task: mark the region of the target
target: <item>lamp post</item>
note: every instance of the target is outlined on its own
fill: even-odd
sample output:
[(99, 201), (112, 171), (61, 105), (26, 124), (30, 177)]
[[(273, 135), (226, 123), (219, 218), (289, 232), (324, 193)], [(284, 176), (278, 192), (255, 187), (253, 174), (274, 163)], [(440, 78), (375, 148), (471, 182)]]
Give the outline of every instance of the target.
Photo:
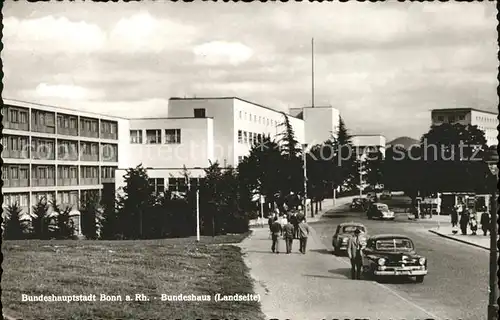
[[(490, 263), (489, 274), (490, 272), (489, 291), (488, 320), (498, 320), (498, 306), (497, 302), (498, 296), (497, 273), (498, 266), (497, 261), (498, 257), (497, 250), (498, 226), (497, 219), (497, 204), (496, 193), (497, 183), (491, 187), (491, 207), (490, 230)], [(492, 174), (495, 176), (495, 181), (497, 181), (498, 171), (498, 155), (497, 150), (490, 150), (489, 155), (486, 161)]]
[[(303, 166), (304, 186), (304, 199), (303, 203), (304, 209), (304, 217), (307, 218), (307, 155), (308, 147), (307, 143), (302, 145), (303, 149), (303, 153), (302, 151), (303, 157)], [(311, 210), (311, 217), (314, 217), (314, 212), (315, 211)]]

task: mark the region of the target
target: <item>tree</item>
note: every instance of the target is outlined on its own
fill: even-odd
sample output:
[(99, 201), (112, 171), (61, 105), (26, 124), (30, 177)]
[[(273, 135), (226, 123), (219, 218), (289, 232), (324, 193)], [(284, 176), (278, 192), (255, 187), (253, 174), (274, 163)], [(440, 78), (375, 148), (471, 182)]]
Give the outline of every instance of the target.
[(74, 222), (71, 218), (70, 213), (72, 211), (71, 207), (67, 206), (63, 209), (54, 200), (51, 204), (54, 210), (57, 214), (56, 223), (57, 228), (54, 236), (58, 239), (70, 239), (74, 236), (75, 228)]
[(10, 240), (20, 240), (25, 238), (25, 227), (22, 222), (21, 219), (22, 210), (20, 208), (17, 204), (8, 205), (7, 209), (8, 219), (5, 226), (5, 239)]
[(101, 200), (98, 193), (91, 193), (82, 200), (80, 212), (81, 212), (81, 222), (82, 232), (84, 236), (88, 239), (98, 239), (102, 229), (103, 221), (103, 215), (102, 217), (103, 209), (101, 203), (100, 205)]
[(383, 154), (379, 151), (375, 151), (377, 152), (372, 152), (368, 153), (365, 162), (365, 167), (366, 171), (365, 176), (365, 180), (370, 186), (375, 187), (375, 186), (383, 183), (383, 169), (384, 159)]
[(275, 166), (281, 165), (282, 176), (280, 180), (284, 184), (281, 186), (282, 196), (286, 196), (293, 192), (296, 194), (303, 194), (303, 180), (304, 178), (302, 172), (303, 165), (301, 157), (302, 153), (302, 149), (297, 139), (296, 139), (294, 130), (287, 115), (282, 112), (284, 119), (284, 121), (279, 125), (285, 128), (280, 135), (279, 144), (281, 151), (282, 159), (281, 163), (276, 163)]
[(144, 213), (151, 208), (155, 201), (152, 188), (149, 182), (146, 169), (141, 164), (136, 167), (127, 169), (126, 173), (124, 176), (125, 185), (123, 189), (124, 195), (120, 195), (118, 199), (119, 212), (118, 221), (120, 231), (126, 239), (135, 239), (142, 238), (144, 235), (143, 222), (144, 224)]
[(483, 132), (476, 126), (456, 124), (444, 124), (437, 126), (432, 126), (428, 132), (421, 137), (421, 150), (424, 180), (422, 187), (425, 193), (432, 193), (448, 191), (475, 192), (485, 192), (485, 181), (491, 173), (483, 159), (484, 152), (487, 150), (486, 140)]
[(33, 231), (32, 236), (36, 239), (49, 239), (49, 226), (50, 220), (47, 216), (48, 211), (49, 207), (46, 198), (42, 198), (33, 206), (32, 225)]

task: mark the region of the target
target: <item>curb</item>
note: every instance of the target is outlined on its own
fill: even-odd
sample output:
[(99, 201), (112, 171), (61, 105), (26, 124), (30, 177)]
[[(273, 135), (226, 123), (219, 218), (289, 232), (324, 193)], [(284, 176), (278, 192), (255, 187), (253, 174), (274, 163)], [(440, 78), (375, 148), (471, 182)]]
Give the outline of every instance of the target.
[(450, 239), (455, 241), (459, 242), (472, 246), (486, 250), (490, 251), (490, 248), (478, 244), (472, 243), (458, 238), (452, 237), (454, 236), (445, 235), (434, 230), (429, 230), (429, 232), (430, 232), (444, 238)]

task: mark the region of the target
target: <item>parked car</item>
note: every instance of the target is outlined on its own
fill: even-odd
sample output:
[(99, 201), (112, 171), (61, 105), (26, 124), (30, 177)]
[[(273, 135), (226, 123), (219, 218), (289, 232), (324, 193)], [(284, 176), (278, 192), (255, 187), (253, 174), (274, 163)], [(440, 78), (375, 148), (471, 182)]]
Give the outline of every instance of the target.
[(346, 223), (342, 223), (337, 226), (335, 233), (332, 238), (332, 245), (334, 249), (333, 253), (336, 255), (340, 255), (342, 253), (346, 251), (347, 247), (348, 239), (353, 235), (355, 230), (359, 229), (362, 232), (360, 237), (362, 240), (362, 245), (366, 244), (366, 241), (368, 237), (366, 228), (363, 224), (355, 222), (348, 222)]
[(366, 198), (358, 197), (354, 197), (350, 205), (350, 210), (353, 211), (364, 211), (366, 210), (367, 200)]
[(422, 283), (428, 272), (427, 264), (428, 262), (424, 256), (417, 254), (412, 240), (406, 236), (393, 234), (384, 234), (371, 237), (367, 240), (367, 244), (363, 252), (363, 274), (375, 279), (381, 276), (399, 276), (416, 277), (417, 282)]
[(393, 211), (389, 210), (389, 207), (385, 204), (376, 202), (376, 203), (371, 203), (367, 211), (367, 215), (368, 219), (371, 219), (376, 218), (394, 220), (395, 216)]
[(386, 199), (391, 199), (392, 197), (391, 191), (387, 190), (384, 190), (381, 195), (380, 198), (381, 200)]

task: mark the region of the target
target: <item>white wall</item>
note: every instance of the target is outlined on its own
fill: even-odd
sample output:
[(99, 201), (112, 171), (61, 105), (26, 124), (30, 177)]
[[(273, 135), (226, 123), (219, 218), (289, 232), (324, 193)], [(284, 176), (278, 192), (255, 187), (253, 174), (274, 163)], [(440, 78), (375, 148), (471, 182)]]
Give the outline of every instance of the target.
[(213, 159), (218, 161), (223, 166), (233, 164), (234, 156), (234, 143), (236, 134), (234, 130), (234, 110), (233, 112), (234, 99), (170, 99), (168, 117), (194, 117), (194, 109), (203, 108), (206, 110), (206, 117), (213, 118), (213, 137), (212, 142), (213, 148)]
[(307, 144), (312, 145), (320, 144), (331, 138), (333, 134), (336, 136), (338, 128), (340, 114), (338, 110), (332, 107), (309, 107), (303, 109), (303, 117), (305, 124), (305, 137)]
[(498, 143), (498, 137), (497, 139), (498, 132), (497, 128), (498, 124), (498, 115), (489, 113), (472, 110), (470, 116), (471, 121), (469, 122), (473, 125), (477, 125), (479, 129), (481, 129), (485, 134), (486, 141), (488, 146), (497, 145)]
[[(129, 153), (127, 159), (120, 163), (120, 168), (125, 169), (125, 168), (134, 167), (142, 163), (144, 167), (161, 168), (182, 168), (184, 165), (188, 167), (207, 167), (209, 164), (209, 160), (214, 160), (214, 134), (213, 119), (209, 118), (176, 118), (172, 119), (138, 119), (130, 120), (130, 130), (143, 130), (143, 144), (128, 144)], [(181, 144), (165, 144), (165, 129), (181, 129)], [(162, 144), (146, 144), (146, 129), (160, 129), (162, 134)], [(130, 141), (130, 135), (128, 132), (126, 138)]]

